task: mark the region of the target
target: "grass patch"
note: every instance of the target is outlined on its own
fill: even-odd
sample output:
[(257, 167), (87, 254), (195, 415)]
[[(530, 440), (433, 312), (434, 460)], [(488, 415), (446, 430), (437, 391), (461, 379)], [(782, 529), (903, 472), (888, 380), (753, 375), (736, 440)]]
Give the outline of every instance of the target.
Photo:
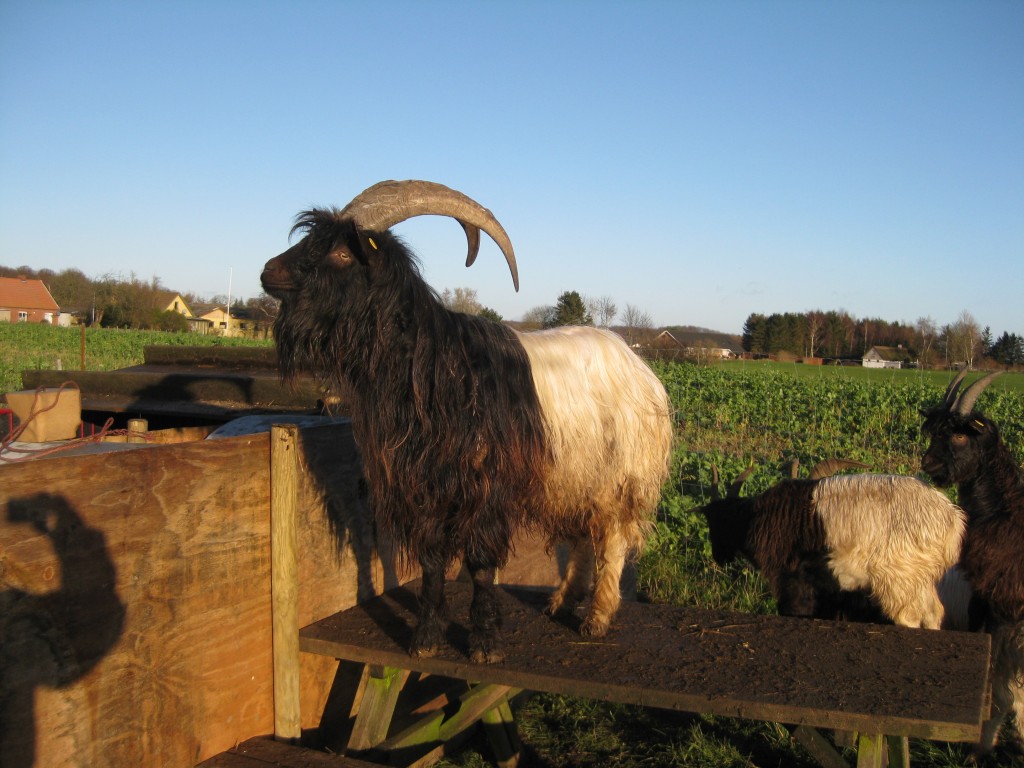
[(199, 334), (128, 330), (93, 327), (85, 329), (85, 357), (82, 365), (82, 329), (78, 327), (65, 328), (41, 324), (13, 323), (0, 323), (0, 394), (23, 389), (22, 372), (27, 370), (108, 371), (143, 364), (143, 347), (155, 345), (198, 346), (271, 346), (273, 342), (232, 337), (206, 336)]
[[(677, 429), (671, 476), (664, 489), (655, 534), (638, 563), (638, 587), (642, 597), (653, 602), (772, 614), (776, 609), (763, 577), (741, 562), (722, 568), (712, 561), (705, 522), (695, 509), (709, 499), (712, 462), (727, 480), (753, 462), (756, 466), (744, 493), (757, 493), (778, 481), (787, 463), (795, 457), (805, 469), (821, 459), (837, 456), (861, 460), (877, 472), (916, 473), (924, 446), (920, 436), (921, 410), (939, 401), (950, 378), (949, 373), (812, 367), (794, 364), (734, 363), (706, 367), (672, 362), (654, 364), (672, 399)], [(543, 694), (531, 697), (516, 713), (521, 735), (534, 766), (650, 768), (674, 766), (714, 768), (817, 765), (780, 725), (717, 717), (692, 715)], [(1024, 388), (1018, 387), (1024, 376), (1009, 373), (990, 385), (977, 406), (1000, 424), (1004, 439), (1018, 458), (1024, 453)], [(958, 768), (966, 763), (969, 746), (912, 739), (911, 752), (914, 768)], [(441, 765), (466, 767), (488, 764), (489, 747), (480, 739)], [(1024, 767), (1024, 761), (1001, 749), (977, 765)]]
[[(747, 565), (716, 566), (710, 556), (706, 525), (695, 509), (709, 499), (713, 463), (728, 481), (751, 463), (757, 468), (746, 484), (746, 493), (757, 493), (779, 480), (786, 464), (795, 458), (805, 468), (827, 457), (845, 457), (865, 462), (874, 472), (917, 473), (924, 444), (920, 435), (921, 409), (937, 403), (952, 375), (948, 372), (808, 366), (800, 364), (737, 361), (710, 366), (659, 362), (653, 366), (670, 393), (677, 430), (670, 477), (663, 490), (655, 534), (638, 564), (638, 587), (643, 597), (654, 602), (758, 613), (775, 612), (765, 581)], [(780, 725), (676, 713), (544, 694), (531, 697), (516, 711), (520, 732), (535, 766), (654, 768), (661, 766), (698, 766), (708, 768), (816, 765)], [(20, 389), (23, 369), (54, 369), (57, 357), (66, 371), (80, 368), (80, 329), (0, 324), (0, 393)], [(153, 344), (267, 346), (271, 342), (155, 332), (96, 329), (86, 330), (86, 370), (105, 371), (143, 363), (143, 347)], [(1024, 455), (1024, 373), (1000, 376), (983, 394), (977, 406), (999, 424), (1005, 441), (1018, 458)], [(964, 764), (967, 752), (964, 746), (911, 740), (914, 768), (953, 768)], [(468, 768), (491, 765), (488, 745), (479, 737), (441, 766)], [(1024, 766), (1024, 761), (999, 751), (979, 766)]]

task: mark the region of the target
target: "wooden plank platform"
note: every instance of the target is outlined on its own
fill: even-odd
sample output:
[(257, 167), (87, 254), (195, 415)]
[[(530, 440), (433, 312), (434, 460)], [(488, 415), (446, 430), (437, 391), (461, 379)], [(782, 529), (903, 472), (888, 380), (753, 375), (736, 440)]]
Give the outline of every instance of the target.
[(624, 603), (608, 636), (593, 641), (577, 634), (578, 619), (553, 620), (541, 613), (548, 595), (542, 591), (502, 588), (504, 663), (489, 665), (472, 664), (467, 658), (467, 631), (461, 623), (468, 614), (471, 585), (459, 582), (449, 584), (452, 621), (448, 646), (433, 658), (410, 658), (406, 651), (415, 617), (418, 587), (416, 582), (307, 626), (300, 633), (300, 650), (347, 660), (520, 689), (549, 692), (678, 710), (874, 734), (909, 736), (948, 741), (976, 741), (987, 710), (989, 636), (704, 610), (690, 607)]
[(214, 756), (200, 763), (196, 768), (264, 768), (269, 765), (281, 768), (380, 768), (377, 765), (349, 757), (335, 755), (291, 745), (285, 742), (263, 737), (257, 737), (246, 741), (229, 750)]

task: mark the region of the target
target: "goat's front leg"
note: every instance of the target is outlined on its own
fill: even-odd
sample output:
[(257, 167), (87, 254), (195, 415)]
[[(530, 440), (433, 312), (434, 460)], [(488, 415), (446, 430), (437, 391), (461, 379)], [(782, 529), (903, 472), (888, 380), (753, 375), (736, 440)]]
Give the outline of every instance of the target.
[(470, 610), (470, 623), (469, 650), (471, 660), (476, 663), (496, 663), (504, 660), (504, 655), (499, 648), (498, 636), (501, 625), (501, 614), (495, 582), (496, 567), (492, 564), (485, 564), (467, 561), (466, 565), (473, 581), (473, 594)]
[(416, 657), (429, 657), (435, 654), (444, 641), (448, 618), (447, 604), (444, 592), (445, 567), (443, 563), (421, 558), (422, 584), (419, 599), (418, 621), (409, 650), (410, 655)]

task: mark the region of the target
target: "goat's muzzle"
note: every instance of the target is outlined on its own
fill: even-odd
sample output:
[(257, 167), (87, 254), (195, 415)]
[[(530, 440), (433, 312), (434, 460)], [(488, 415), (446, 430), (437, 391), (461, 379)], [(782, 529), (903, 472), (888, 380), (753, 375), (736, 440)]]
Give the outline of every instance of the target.
[(265, 292), (274, 298), (283, 299), (293, 291), (294, 287), (289, 270), (284, 265), (278, 256), (267, 262), (261, 274), (261, 284)]
[(940, 459), (927, 453), (922, 458), (921, 468), (938, 487), (946, 487), (950, 485), (946, 464)]

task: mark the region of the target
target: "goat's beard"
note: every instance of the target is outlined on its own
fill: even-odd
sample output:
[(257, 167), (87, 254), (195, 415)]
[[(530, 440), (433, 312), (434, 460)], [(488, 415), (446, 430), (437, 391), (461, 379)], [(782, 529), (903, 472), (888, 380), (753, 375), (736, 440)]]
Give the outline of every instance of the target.
[(305, 307), (298, 307), (294, 302), (283, 302), (274, 323), (274, 336), (279, 368), (284, 382), (293, 382), (301, 374), (308, 374), (324, 379), (333, 379), (339, 375), (342, 362), (336, 346), (331, 343), (331, 324), (325, 323), (322, 315)]

